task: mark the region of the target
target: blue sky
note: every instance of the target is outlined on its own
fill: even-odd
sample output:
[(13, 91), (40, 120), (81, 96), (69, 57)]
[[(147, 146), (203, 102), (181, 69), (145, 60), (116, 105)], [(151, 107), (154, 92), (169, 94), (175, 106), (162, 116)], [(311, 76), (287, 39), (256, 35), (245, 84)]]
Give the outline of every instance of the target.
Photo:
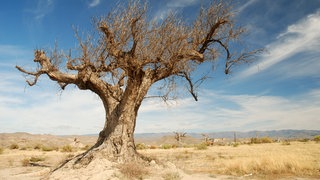
[[(320, 130), (320, 0), (279, 0), (275, 1), (259, 0), (238, 0), (235, 10), (237, 22), (248, 29), (249, 33), (245, 35), (244, 43), (250, 47), (267, 49), (266, 53), (257, 58), (255, 63), (238, 67), (234, 70), (232, 74), (227, 76), (222, 73), (222, 64), (216, 63), (217, 69), (210, 79), (200, 89), (198, 103), (181, 91), (180, 99), (165, 104), (158, 99), (152, 99), (144, 102), (139, 112), (136, 129), (136, 133), (151, 132), (169, 132), (176, 131), (199, 132), (236, 131), (294, 129)], [(33, 57), (33, 50), (37, 48), (51, 49), (56, 41), (61, 49), (75, 48), (77, 43), (74, 33), (74, 27), (84, 31), (92, 31), (91, 17), (107, 14), (115, 5), (117, 1), (111, 0), (9, 0), (3, 0), (0, 7), (0, 132), (18, 132), (64, 134), (90, 134), (99, 132), (102, 128), (104, 123), (104, 112), (102, 104), (96, 95), (87, 91), (82, 91), (71, 87), (62, 92), (57, 85), (43, 76), (35, 87), (27, 87), (23, 75), (14, 68), (15, 64), (30, 69), (34, 68)], [(180, 12), (187, 22), (192, 20), (200, 6), (200, 0), (150, 0), (150, 18), (161, 20), (172, 10)]]

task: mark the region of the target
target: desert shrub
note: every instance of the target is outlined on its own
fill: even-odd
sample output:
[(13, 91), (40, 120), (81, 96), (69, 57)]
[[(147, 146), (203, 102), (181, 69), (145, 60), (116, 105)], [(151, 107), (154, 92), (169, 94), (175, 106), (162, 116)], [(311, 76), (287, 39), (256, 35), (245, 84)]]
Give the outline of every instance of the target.
[(57, 152), (58, 148), (59, 147), (46, 146), (42, 146), (41, 149), (43, 151), (51, 151), (56, 150)]
[(143, 143), (139, 143), (136, 145), (136, 149), (139, 150), (143, 150), (149, 148)]
[(302, 142), (308, 142), (310, 140), (307, 138), (303, 138), (305, 139), (300, 139), (297, 141)]
[(69, 145), (65, 145), (67, 146), (63, 146), (61, 152), (73, 152), (73, 148)]
[(2, 154), (4, 150), (1, 146), (0, 149), (0, 154)]
[(35, 151), (36, 150), (40, 150), (42, 147), (42, 145), (40, 144), (38, 144), (34, 146)]
[(291, 145), (290, 141), (288, 140), (286, 140), (282, 142), (282, 145)]
[(206, 143), (200, 143), (202, 144), (197, 144), (195, 147), (196, 150), (204, 150), (208, 149), (208, 147)]
[(152, 146), (151, 144), (150, 149), (157, 149), (157, 146), (153, 145)]
[(181, 178), (179, 173), (177, 172), (169, 172), (167, 173), (162, 176), (164, 180), (180, 180)]
[(89, 150), (91, 146), (89, 145), (86, 145), (80, 149), (83, 150), (85, 150), (83, 151)]
[(318, 143), (319, 141), (320, 143), (320, 135), (318, 135), (314, 137), (314, 141)]
[(124, 178), (133, 179), (143, 179), (143, 177), (149, 174), (149, 170), (144, 166), (141, 164), (139, 164), (131, 162), (131, 163), (122, 164), (119, 169), (121, 173), (126, 177)]
[(233, 147), (237, 147), (241, 144), (239, 143), (233, 143), (232, 145)]
[(165, 144), (161, 145), (161, 148), (164, 149), (171, 149), (172, 147), (172, 145), (168, 144)]
[(11, 144), (9, 148), (12, 149), (19, 149), (19, 145), (15, 143), (13, 144)]
[(27, 147), (21, 147), (20, 150), (27, 150), (29, 148)]
[(30, 161), (29, 158), (26, 158), (22, 160), (21, 161), (22, 166), (24, 166), (25, 167), (30, 165)]
[(268, 143), (272, 143), (274, 141), (269, 137), (264, 137), (260, 138), (251, 138), (251, 143), (254, 144)]
[(262, 137), (261, 140), (262, 143), (273, 143), (273, 139), (269, 137)]
[(43, 161), (46, 159), (43, 157), (33, 157), (35, 156), (31, 157), (29, 161), (32, 162), (36, 162)]
[(177, 148), (178, 147), (175, 143), (174, 145), (173, 143), (172, 148)]

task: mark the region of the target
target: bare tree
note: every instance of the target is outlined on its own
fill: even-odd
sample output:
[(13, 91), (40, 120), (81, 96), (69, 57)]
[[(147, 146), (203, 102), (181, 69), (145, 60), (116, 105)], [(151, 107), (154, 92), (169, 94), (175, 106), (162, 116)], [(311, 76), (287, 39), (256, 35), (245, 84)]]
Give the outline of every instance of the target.
[[(95, 145), (81, 156), (77, 156), (72, 162), (78, 164), (87, 164), (99, 154), (104, 157), (122, 162), (141, 159), (136, 150), (133, 135), (135, 128), (138, 111), (141, 104), (147, 95), (149, 89), (157, 82), (165, 82), (163, 86), (170, 90), (182, 83), (177, 83), (177, 80), (185, 80), (187, 89), (194, 98), (198, 100), (196, 90), (200, 83), (206, 78), (206, 74), (195, 81), (192, 75), (200, 64), (213, 62), (218, 59), (224, 58), (226, 75), (234, 65), (251, 62), (258, 50), (238, 53), (232, 51), (231, 45), (239, 40), (244, 29), (235, 26), (234, 15), (231, 6), (223, 1), (214, 1), (209, 8), (201, 8), (199, 15), (192, 24), (184, 22), (175, 14), (171, 13), (162, 21), (150, 21), (147, 16), (147, 5), (136, 1), (131, 1), (126, 5), (121, 5), (104, 17), (96, 18), (95, 23), (98, 34), (90, 35), (84, 40), (77, 35), (79, 43), (79, 50), (75, 52), (64, 53), (56, 49), (49, 53), (42, 50), (35, 50), (34, 57), (34, 62), (38, 64), (38, 68), (33, 71), (29, 71), (16, 65), (18, 70), (27, 75), (27, 83), (31, 86), (35, 85), (40, 75), (46, 75), (53, 81), (57, 82), (62, 89), (71, 84), (75, 85), (81, 90), (90, 90), (99, 96), (103, 103), (106, 115), (105, 124)], [(164, 100), (168, 99), (165, 93)]]
[(175, 135), (175, 137), (174, 137), (177, 141), (180, 145), (181, 143), (182, 138), (186, 136), (186, 132), (173, 132)]

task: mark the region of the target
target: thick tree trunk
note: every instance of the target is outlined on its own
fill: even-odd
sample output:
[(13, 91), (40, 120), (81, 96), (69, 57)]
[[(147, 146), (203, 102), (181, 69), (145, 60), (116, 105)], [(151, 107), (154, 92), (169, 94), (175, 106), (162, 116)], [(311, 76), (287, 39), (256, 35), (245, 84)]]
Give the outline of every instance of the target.
[(138, 154), (135, 147), (134, 138), (134, 133), (136, 121), (138, 110), (141, 104), (143, 99), (152, 83), (150, 79), (146, 78), (142, 79), (140, 82), (135, 81), (134, 83), (129, 82), (124, 93), (120, 102), (112, 98), (105, 93), (105, 91), (96, 91), (100, 98), (103, 102), (105, 108), (106, 114), (106, 120), (105, 125), (103, 129), (99, 134), (99, 136), (95, 145), (87, 151), (72, 160), (67, 164), (74, 164), (71, 166), (77, 166), (81, 167), (85, 166), (89, 163), (96, 158), (105, 158), (109, 160), (121, 163), (132, 161), (138, 161), (142, 160), (142, 156)]
[(136, 121), (136, 117), (137, 113), (132, 107), (121, 108), (119, 107), (114, 111), (110, 118), (107, 119), (104, 128), (100, 133), (97, 141), (93, 148), (101, 149), (110, 160), (115, 160), (119, 162), (123, 162), (128, 161), (137, 160), (139, 157), (136, 151), (134, 140), (134, 133)]

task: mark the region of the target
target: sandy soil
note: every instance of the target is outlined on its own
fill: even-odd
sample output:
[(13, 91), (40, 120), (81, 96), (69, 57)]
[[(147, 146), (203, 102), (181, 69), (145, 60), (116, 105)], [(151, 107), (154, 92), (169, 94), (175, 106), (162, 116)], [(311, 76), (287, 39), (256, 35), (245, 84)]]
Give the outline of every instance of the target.
[[(86, 179), (97, 180), (108, 179), (112, 180), (129, 179), (131, 178), (125, 177), (119, 172), (118, 165), (106, 160), (96, 160), (89, 164), (88, 168), (82, 169), (76, 169), (72, 172), (68, 171), (59, 171), (59, 173), (53, 173), (49, 178), (48, 176), (51, 170), (66, 158), (77, 154), (75, 153), (66, 153), (55, 151), (45, 152), (38, 150), (11, 150), (5, 149), (2, 155), (0, 155), (0, 180), (18, 180), (22, 179), (27, 180), (50, 179)], [(175, 179), (192, 180), (197, 179), (201, 180), (218, 179), (243, 179), (229, 176), (215, 176), (203, 174), (186, 174), (181, 170), (177, 169), (175, 165), (169, 162), (162, 165), (158, 165), (153, 161), (148, 168), (149, 174), (142, 179), (160, 179)], [(45, 160), (26, 166), (22, 166), (25, 159), (29, 159), (32, 157), (40, 157)]]
[[(53, 173), (50, 172), (68, 158), (73, 157), (82, 152), (81, 147), (74, 147), (74, 152), (61, 152), (63, 146), (72, 145), (74, 137), (57, 137), (49, 135), (11, 134), (3, 134), (0, 137), (0, 164), (0, 180), (10, 180), (67, 179), (77, 179), (104, 180), (108, 179), (113, 180), (132, 179), (163, 180), (199, 180), (222, 179), (281, 179), (285, 180), (292, 179), (300, 180), (315, 179), (319, 179), (320, 175), (320, 144), (312, 142), (308, 143), (293, 143), (289, 146), (285, 146), (281, 144), (241, 145), (239, 147), (225, 146), (218, 146), (210, 147), (205, 150), (198, 150), (194, 148), (158, 149), (148, 149), (138, 151), (142, 154), (156, 160), (150, 162), (148, 165), (128, 164), (127, 169), (123, 168), (127, 165), (120, 165), (101, 158), (94, 159), (86, 168), (80, 168), (70, 171), (66, 171), (62, 169)], [(279, 174), (273, 177), (270, 173), (266, 176), (259, 175), (260, 172), (252, 172), (253, 168), (257, 168), (250, 165), (253, 162), (262, 167), (268, 168), (283, 165), (292, 167), (288, 169), (289, 174)], [(77, 137), (81, 143), (88, 145), (94, 142), (96, 138), (88, 137)], [(35, 149), (36, 144), (40, 144), (47, 147), (59, 147), (58, 149), (47, 151), (41, 148)], [(10, 145), (15, 143), (19, 145), (19, 149), (10, 149)], [(225, 175), (217, 175), (220, 174), (231, 174), (235, 176)], [(297, 173), (300, 167), (301, 174)], [(222, 171), (226, 167), (228, 171)], [(243, 171), (235, 173), (237, 171)]]

